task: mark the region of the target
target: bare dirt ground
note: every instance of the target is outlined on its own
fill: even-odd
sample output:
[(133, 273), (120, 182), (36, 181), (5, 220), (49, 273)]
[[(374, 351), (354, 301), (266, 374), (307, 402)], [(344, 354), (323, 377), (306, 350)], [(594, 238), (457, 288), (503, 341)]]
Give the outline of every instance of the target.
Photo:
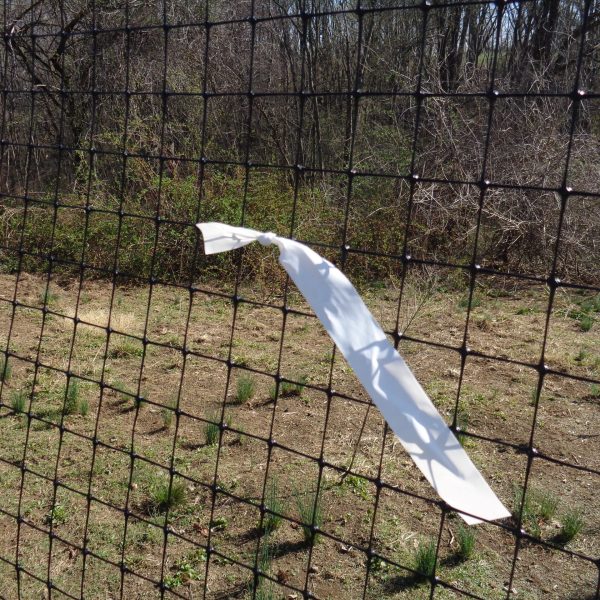
[[(233, 305), (228, 299), (194, 293), (186, 342), (191, 353), (182, 355), (190, 295), (185, 290), (155, 285), (147, 314), (149, 288), (116, 287), (107, 347), (111, 285), (105, 282), (83, 281), (75, 328), (78, 281), (54, 280), (47, 295), (43, 277), (21, 274), (11, 332), (15, 276), (0, 275), (0, 342), (10, 353), (0, 409), (0, 598), (18, 598), (14, 561), (21, 563), (21, 598), (47, 598), (44, 582), (49, 575), (57, 588), (79, 598), (83, 581), (86, 599), (161, 598), (161, 590), (149, 580), (160, 581), (164, 553), (164, 597), (201, 598), (235, 598), (252, 598), (252, 573), (243, 565), (253, 565), (258, 547), (264, 569), (276, 582), (261, 582), (255, 598), (300, 598), (305, 587), (317, 598), (369, 598), (430, 598), (431, 585), (396, 564), (415, 569), (415, 555), (440, 532), (440, 509), (424, 499), (436, 497), (393, 435), (384, 436), (384, 422), (373, 406), (359, 441), (368, 399), (342, 357), (336, 354), (331, 374), (332, 343), (316, 319), (291, 313), (286, 320), (280, 367), (282, 378), (308, 382), (305, 388), (286, 388), (274, 403), (272, 391), (279, 358), (283, 311), (240, 302), (232, 333)], [(533, 459), (529, 486), (552, 510), (533, 509), (523, 525), (529, 534), (556, 545), (550, 548), (528, 540), (521, 541), (511, 596), (520, 599), (592, 599), (596, 594), (599, 570), (592, 562), (564, 553), (556, 539), (569, 513), (579, 515), (584, 527), (563, 547), (589, 557), (600, 557), (599, 491), (600, 451), (600, 386), (549, 373), (545, 379), (538, 405), (534, 441), (539, 453), (574, 465), (567, 466), (539, 458)], [(468, 332), (470, 348), (492, 358), (468, 357), (458, 399), (459, 421), (471, 436), (463, 438), (467, 451), (501, 499), (512, 511), (524, 479), (527, 457), (518, 447), (529, 442), (536, 404), (537, 370), (520, 363), (539, 363), (549, 294), (543, 285), (508, 289), (497, 281), (493, 287), (476, 289)], [(460, 354), (443, 346), (460, 347), (467, 314), (464, 295), (438, 287), (428, 295), (409, 281), (398, 320), (405, 335), (442, 346), (402, 340), (398, 349), (450, 424), (459, 388)], [(460, 519), (450, 516), (443, 524), (436, 577), (456, 588), (484, 598), (506, 598), (516, 540), (512, 534), (491, 523), (475, 527), (475, 547), (469, 558), (459, 557)], [(600, 380), (599, 308), (592, 297), (560, 290), (551, 316), (545, 360), (550, 370)], [(313, 500), (318, 481), (321, 450), (326, 463), (321, 476), (322, 532), (311, 551), (303, 536), (301, 505)], [(395, 327), (399, 291), (390, 286), (362, 292), (366, 302), (387, 331)], [(267, 537), (258, 530), (265, 474), (278, 511), (286, 516)], [(171, 465), (181, 497), (168, 511), (169, 533), (156, 491), (168, 482)], [(281, 305), (281, 298), (259, 289), (243, 288), (240, 295)], [(221, 421), (221, 409), (226, 427), (220, 444), (211, 444), (208, 421)], [(434, 598), (464, 598), (458, 591), (436, 584)], [(75, 392), (65, 394), (67, 368), (78, 381)], [(358, 451), (351, 475), (341, 481), (358, 441)], [(229, 382), (226, 363), (231, 343), (234, 365)], [(381, 494), (367, 477), (377, 478), (381, 459)], [(122, 333), (142, 337), (147, 316), (147, 345)], [(375, 551), (368, 579), (366, 547)], [(298, 295), (290, 296), (292, 307), (306, 309)], [(19, 397), (34, 418), (19, 414)], [(247, 398), (237, 397), (244, 386), (253, 388)], [(213, 508), (211, 487), (215, 480), (218, 486)], [(208, 543), (216, 550), (208, 558), (204, 549)], [(338, 395), (325, 393), (330, 380)], [(172, 413), (178, 398), (182, 416)], [(268, 437), (278, 442), (269, 454)], [(43, 319), (44, 300), (52, 311)], [(65, 397), (73, 404), (65, 416)], [(88, 556), (80, 552), (87, 537)], [(125, 503), (130, 511), (125, 532)], [(67, 597), (54, 589), (52, 598)]]

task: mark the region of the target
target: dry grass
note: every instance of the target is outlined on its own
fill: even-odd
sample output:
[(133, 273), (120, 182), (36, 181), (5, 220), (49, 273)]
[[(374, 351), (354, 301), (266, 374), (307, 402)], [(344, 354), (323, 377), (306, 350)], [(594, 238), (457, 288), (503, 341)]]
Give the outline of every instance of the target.
[[(45, 579), (50, 539), (26, 523), (47, 530), (54, 488), (34, 471), (87, 494), (94, 445), (73, 433), (91, 437), (98, 421), (98, 444), (91, 482), (94, 497), (123, 508), (128, 494), (132, 515), (125, 535), (123, 513), (93, 500), (88, 528), (89, 547), (96, 555), (119, 561), (123, 547), (126, 565), (134, 572), (158, 579), (163, 545), (164, 513), (147, 510), (159, 481), (167, 480), (171, 457), (185, 489), (185, 501), (169, 509), (169, 523), (178, 535), (168, 534), (165, 577), (176, 592), (196, 597), (204, 584), (205, 557), (194, 553), (208, 541), (224, 555), (253, 566), (267, 459), (267, 444), (251, 436), (273, 437), (283, 446), (318, 458), (327, 414), (324, 459), (341, 470), (324, 467), (320, 499), (322, 533), (312, 555), (309, 589), (318, 598), (362, 598), (366, 556), (353, 546), (368, 546), (377, 489), (367, 478), (377, 476), (380, 454), (384, 453), (381, 480), (431, 499), (434, 495), (394, 437), (383, 438), (383, 423), (377, 409), (370, 409), (362, 439), (357, 439), (367, 406), (334, 396), (329, 405), (324, 389), (329, 379), (332, 344), (315, 319), (289, 314), (283, 346), (281, 376), (295, 382), (302, 373), (308, 378), (301, 395), (284, 394), (272, 401), (273, 377), (253, 373), (253, 398), (236, 405), (236, 382), (247, 367), (275, 374), (279, 355), (281, 310), (240, 304), (231, 351), (238, 367), (227, 390), (227, 365), (212, 359), (228, 357), (233, 312), (230, 302), (198, 294), (193, 303), (187, 340), (192, 352), (183, 362), (182, 352), (188, 293), (157, 287), (153, 294), (148, 331), (150, 342), (145, 353), (119, 351), (130, 338), (114, 334), (106, 345), (110, 288), (105, 283), (85, 283), (78, 317), (99, 327), (79, 325), (73, 342), (73, 321), (51, 315), (44, 325), (32, 412), (40, 418), (31, 423), (25, 463), (30, 470), (23, 479), (16, 465), (22, 458), (28, 422), (12, 414), (11, 397), (34, 384), (34, 364), (11, 356), (11, 377), (3, 385), (0, 414), (0, 508), (16, 515), (19, 489), (23, 485), (20, 557), (25, 567)], [(548, 374), (538, 399), (536, 371), (520, 364), (471, 357), (467, 360), (458, 405), (470, 433), (519, 445), (528, 442), (536, 402), (538, 414), (534, 440), (540, 452), (579, 466), (600, 470), (597, 398), (589, 384)], [(547, 297), (542, 288), (502, 290), (500, 286), (479, 290), (469, 327), (469, 346), (488, 355), (532, 364), (539, 360)], [(287, 584), (304, 588), (308, 550), (298, 519), (297, 490), (314, 499), (318, 474), (317, 463), (278, 447), (273, 450), (266, 489), (276, 484), (279, 510), (286, 516), (269, 534), (273, 554), (269, 570)], [(443, 534), (435, 576), (485, 598), (505, 598), (515, 538), (492, 525), (478, 525), (476, 553), (466, 561), (456, 562), (458, 521), (451, 517)], [(576, 510), (584, 525), (566, 546), (591, 557), (600, 555), (596, 475), (536, 459), (529, 478), (532, 486), (560, 498), (556, 519), (551, 515), (540, 524), (540, 536), (549, 541), (560, 532), (560, 515)], [(420, 541), (438, 537), (439, 511), (426, 502), (385, 489), (381, 492), (373, 530), (372, 548), (386, 559), (411, 567)], [(529, 542), (522, 547), (513, 585), (521, 599), (582, 597), (596, 585), (597, 569), (590, 564)], [(582, 297), (561, 292), (551, 318), (545, 362), (556, 371), (600, 379), (600, 345), (595, 324), (586, 332), (569, 313)], [(400, 320), (412, 337), (458, 347), (462, 341), (466, 312), (459, 293), (433, 291), (424, 300), (417, 286), (410, 286)], [(453, 420), (460, 372), (460, 355), (453, 350), (403, 340), (399, 349), (449, 423)], [(527, 456), (517, 450), (465, 435), (465, 448), (504, 502), (511, 507), (515, 486), (522, 485)], [(373, 561), (366, 598), (426, 598), (430, 588), (384, 560)], [(120, 332), (141, 336), (145, 324), (147, 289), (118, 288), (111, 327)], [(211, 598), (243, 597), (251, 582), (251, 573), (228, 561), (210, 558), (207, 583)], [(77, 546), (83, 543), (86, 508), (85, 497), (59, 486), (54, 507), (61, 506), (55, 532)], [(42, 324), (40, 311), (18, 308), (9, 350), (34, 362)], [(55, 539), (51, 567), (55, 584), (76, 596), (81, 582), (82, 556)], [(91, 556), (86, 564), (86, 598), (106, 598), (120, 595), (120, 571)], [(51, 368), (66, 369), (70, 359), (72, 375), (80, 377), (79, 395), (88, 405), (88, 413), (66, 415), (63, 438), (58, 428), (67, 378)], [(365, 301), (387, 330), (395, 325), (398, 292), (392, 287), (364, 293)], [(344, 360), (336, 354), (331, 385), (340, 392), (364, 400), (365, 395)], [(14, 562), (17, 532), (15, 518), (0, 514), (0, 555)], [(53, 288), (53, 311), (74, 316), (76, 290), (70, 282)], [(123, 596), (134, 599), (159, 597), (155, 587), (128, 575)], [(24, 275), (17, 294), (21, 302), (36, 305), (43, 280)], [(220, 419), (224, 399), (222, 446), (206, 444), (203, 419)], [(5, 597), (16, 597), (14, 570), (0, 561), (0, 579)], [(0, 302), (0, 341), (5, 345), (10, 319), (9, 304)], [(44, 587), (29, 576), (22, 579), (24, 597), (39, 597)], [(348, 465), (357, 442), (358, 450), (351, 482), (339, 485), (342, 470)], [(211, 525), (211, 492), (218, 454), (218, 485), (229, 494), (217, 494)], [(178, 397), (182, 414), (165, 427), (164, 415)], [(11, 298), (14, 278), (1, 276), (2, 296)], [(130, 483), (130, 460), (125, 451), (134, 443), (137, 455)], [(273, 598), (287, 597), (289, 590), (273, 584)], [(242, 295), (263, 300), (260, 289), (244, 289)], [(135, 400), (140, 379), (144, 405), (137, 410)], [(110, 385), (104, 391), (86, 379), (101, 379)], [(437, 587), (436, 598), (456, 597)], [(289, 303), (305, 308), (296, 294)], [(344, 543), (334, 542), (326, 534), (338, 536)]]

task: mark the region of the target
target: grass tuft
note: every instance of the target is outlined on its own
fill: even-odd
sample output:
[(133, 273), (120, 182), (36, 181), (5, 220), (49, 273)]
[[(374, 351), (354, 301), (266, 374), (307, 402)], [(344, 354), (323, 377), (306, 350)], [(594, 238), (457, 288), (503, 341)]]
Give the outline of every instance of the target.
[(0, 357), (0, 381), (5, 381), (9, 380), (12, 374), (12, 368), (8, 360), (4, 357)]
[(456, 437), (460, 444), (464, 447), (469, 440), (469, 436), (467, 434), (469, 426), (469, 414), (465, 410), (461, 410), (457, 416), (457, 420)]
[(208, 417), (209, 420), (204, 424), (205, 440), (206, 444), (210, 446), (217, 444), (219, 439), (220, 427), (218, 421), (220, 420), (218, 415), (213, 415)]
[(173, 480), (171, 486), (168, 480), (159, 483), (151, 490), (151, 501), (150, 505), (153, 510), (157, 512), (162, 513), (184, 504), (185, 500), (185, 486), (181, 481)]
[(89, 403), (87, 399), (86, 398), (82, 398), (79, 404), (79, 414), (84, 417), (89, 413)]
[[(281, 381), (279, 385), (279, 397), (301, 397), (308, 379), (306, 376), (301, 376), (296, 383), (288, 381)], [(270, 399), (274, 401), (277, 396), (277, 386), (273, 385), (269, 392)]]
[(463, 561), (467, 561), (473, 555), (476, 539), (475, 531), (467, 526), (463, 525), (459, 525), (456, 537), (458, 544), (457, 556)]
[(551, 520), (556, 513), (559, 503), (558, 498), (550, 492), (533, 488), (528, 489), (524, 497), (524, 490), (517, 485), (514, 489), (513, 508), (513, 518), (518, 519), (522, 504), (522, 524), (529, 533), (535, 537), (541, 537), (541, 525)]
[(58, 300), (58, 295), (47, 287), (46, 287), (45, 291), (39, 294), (39, 302), (44, 305), (48, 307), (55, 305)]
[(590, 331), (594, 323), (594, 319), (592, 316), (588, 315), (584, 315), (580, 318), (579, 322), (579, 326), (580, 328), (583, 332), (586, 332)]
[(534, 498), (537, 503), (537, 511), (540, 518), (546, 522), (553, 518), (557, 510), (559, 501), (558, 498), (549, 492), (541, 491), (537, 491), (534, 496)]
[(321, 499), (318, 495), (315, 502), (315, 496), (312, 494), (301, 494), (295, 493), (296, 503), (301, 523), (305, 542), (313, 544), (318, 541), (318, 533), (315, 529), (321, 528), (323, 521), (323, 515), (321, 503)]
[(413, 562), (413, 567), (414, 569), (422, 579), (433, 577), (436, 561), (436, 542), (432, 539), (428, 540), (428, 541), (420, 543), (414, 551)]
[(176, 405), (176, 401), (171, 401), (168, 405), (162, 408), (161, 412), (163, 423), (163, 429), (168, 430), (171, 428), (173, 420), (174, 412)]
[(263, 538), (259, 551), (258, 566), (259, 574), (257, 580), (256, 588), (254, 591), (254, 598), (257, 600), (277, 600), (280, 596), (275, 593), (273, 582), (267, 578), (260, 575), (263, 574), (268, 574), (271, 568), (273, 557), (273, 550), (271, 545), (269, 536), (268, 535)]
[(555, 539), (559, 544), (564, 545), (571, 541), (580, 533), (584, 526), (584, 521), (579, 511), (575, 510), (570, 510), (565, 514), (561, 520), (561, 528)]
[(108, 354), (108, 358), (119, 359), (125, 359), (143, 356), (143, 346), (140, 344), (132, 340), (127, 339), (120, 341), (111, 348)]
[[(474, 309), (482, 305), (482, 299), (478, 294), (474, 293), (471, 299), (470, 306), (471, 309)], [(469, 306), (469, 295), (467, 294), (459, 300), (459, 307), (466, 310)]]
[(249, 375), (243, 375), (238, 378), (237, 383), (237, 387), (236, 391), (235, 400), (237, 404), (242, 404), (248, 401), (254, 396), (255, 392), (255, 383), (253, 378)]
[(44, 519), (44, 523), (47, 525), (57, 526), (65, 523), (67, 519), (68, 515), (68, 510), (64, 505), (60, 504), (55, 504), (49, 512), (45, 515)]
[(24, 413), (27, 401), (27, 393), (23, 390), (19, 390), (13, 392), (11, 396), (11, 406), (12, 410), (16, 413)]
[(63, 411), (65, 415), (70, 415), (74, 414), (80, 410), (80, 389), (78, 381), (74, 379), (70, 379), (68, 385), (65, 399), (64, 404)]
[(281, 514), (284, 512), (285, 508), (284, 504), (279, 496), (278, 482), (274, 479), (271, 479), (267, 487), (265, 495), (265, 507), (274, 512), (265, 512), (262, 525), (263, 532), (268, 534), (278, 529), (281, 524), (282, 520)]

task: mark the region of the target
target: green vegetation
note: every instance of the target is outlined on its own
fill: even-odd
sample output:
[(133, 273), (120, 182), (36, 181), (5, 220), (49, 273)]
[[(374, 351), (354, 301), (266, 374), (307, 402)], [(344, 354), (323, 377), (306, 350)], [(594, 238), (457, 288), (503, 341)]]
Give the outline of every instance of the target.
[(318, 540), (318, 532), (315, 530), (321, 528), (323, 521), (322, 501), (320, 496), (316, 496), (310, 493), (300, 494), (296, 492), (295, 498), (305, 542), (308, 543), (316, 543)]
[(583, 315), (579, 321), (579, 325), (582, 331), (587, 332), (591, 329), (595, 321), (594, 317), (593, 317), (589, 315)]
[(109, 358), (118, 359), (122, 359), (134, 357), (141, 357), (143, 354), (143, 345), (135, 340), (126, 338), (118, 342), (110, 348), (108, 355)]
[(64, 505), (56, 503), (52, 508), (44, 517), (44, 524), (55, 526), (63, 524), (66, 522), (68, 515), (68, 510)]
[(463, 447), (467, 444), (469, 440), (469, 436), (467, 435), (469, 423), (469, 414), (465, 410), (461, 410), (457, 416), (457, 423), (456, 436), (459, 442)]
[(69, 381), (64, 401), (63, 413), (66, 415), (71, 415), (80, 412), (80, 386), (78, 381), (72, 378)]
[(4, 355), (0, 359), (0, 381), (6, 381), (10, 379), (12, 372), (12, 368), (9, 362)]
[(236, 391), (235, 400), (237, 404), (242, 404), (246, 402), (252, 398), (255, 393), (255, 383), (253, 377), (250, 375), (241, 375), (237, 381), (237, 386)]
[(259, 573), (257, 579), (256, 589), (254, 591), (256, 600), (276, 600), (280, 597), (275, 593), (273, 582), (269, 579), (261, 575), (264, 574), (269, 574), (273, 558), (273, 552), (270, 537), (267, 535), (263, 537), (260, 545), (257, 565)]
[(149, 505), (153, 512), (163, 513), (184, 504), (186, 497), (186, 491), (183, 482), (173, 478), (172, 483), (168, 480), (155, 483), (151, 491), (151, 501)]
[(176, 400), (172, 400), (169, 404), (161, 409), (161, 413), (163, 424), (163, 429), (167, 430), (171, 428), (173, 420), (174, 413), (176, 406)]
[(533, 496), (537, 500), (538, 512), (539, 516), (542, 521), (547, 522), (555, 516), (559, 502), (558, 498), (551, 493), (547, 492), (538, 492)]
[(413, 568), (421, 579), (430, 578), (432, 577), (435, 571), (437, 547), (435, 540), (431, 539), (429, 540), (420, 542), (415, 549), (413, 557)]
[(39, 299), (39, 303), (48, 307), (53, 306), (58, 300), (58, 295), (53, 292), (48, 286), (44, 292), (40, 294)]
[(16, 390), (12, 392), (10, 400), (11, 400), (11, 407), (14, 412), (19, 414), (25, 412), (25, 408), (27, 403), (28, 395), (25, 390)]
[[(302, 375), (296, 383), (289, 381), (280, 381), (279, 386), (279, 398), (288, 398), (294, 396), (301, 397), (309, 377)], [(273, 401), (277, 396), (277, 386), (276, 384), (271, 387), (269, 394), (269, 396)]]
[[(478, 308), (482, 303), (482, 298), (478, 293), (474, 292), (471, 298), (470, 306), (472, 310), (473, 309)], [(459, 304), (458, 304), (460, 308), (467, 309), (469, 306), (469, 294), (460, 299)]]
[(79, 403), (79, 414), (84, 417), (89, 413), (89, 402), (86, 398), (82, 398)]
[(200, 566), (202, 562), (206, 562), (206, 551), (201, 548), (187, 554), (188, 555), (176, 562), (172, 569), (173, 572), (164, 578), (164, 584), (167, 589), (175, 589), (188, 582), (201, 580), (203, 577), (204, 569)]
[(540, 518), (537, 509), (536, 504), (533, 499), (534, 492), (530, 489), (526, 495), (522, 487), (515, 486), (513, 492), (513, 518), (518, 519), (521, 514), (522, 525), (535, 537), (540, 537), (541, 533), (539, 522)]
[(368, 480), (362, 477), (348, 474), (343, 480), (343, 485), (351, 489), (353, 493), (361, 497), (362, 499), (367, 500), (369, 499), (369, 484)]
[[(551, 493), (541, 490), (533, 489), (528, 492), (523, 503), (522, 516), (523, 524), (530, 534), (536, 537), (542, 537), (542, 526), (548, 524), (558, 514), (559, 499)], [(569, 508), (559, 519), (561, 525), (559, 533), (552, 537), (552, 541), (563, 545), (569, 542), (577, 536), (585, 525), (582, 515), (578, 509)], [(515, 488), (515, 509), (514, 516), (517, 517), (523, 497), (523, 492), (521, 488)]]
[[(279, 397), (301, 397), (308, 379), (307, 377), (303, 375), (298, 380), (296, 383), (289, 381), (280, 381), (279, 388)], [(270, 392), (270, 399), (275, 401), (277, 393), (277, 385), (272, 385)]]
[(280, 384), (280, 396), (283, 397), (301, 396), (303, 392), (305, 386), (307, 382), (307, 376), (301, 376), (296, 384), (289, 381), (282, 381)]
[(582, 516), (580, 512), (576, 510), (570, 510), (565, 513), (561, 520), (561, 527), (555, 539), (556, 542), (562, 545), (566, 544), (573, 540), (581, 531), (585, 524)]
[(580, 328), (583, 332), (587, 332), (591, 330), (594, 324), (599, 317), (600, 311), (600, 294), (591, 297), (587, 297), (576, 301), (574, 307), (566, 310), (564, 314), (568, 317), (576, 320)]
[(217, 415), (208, 416), (208, 421), (204, 424), (205, 439), (205, 443), (210, 446), (217, 444), (219, 439), (220, 429), (219, 420), (220, 422), (220, 417)]
[(457, 556), (463, 561), (468, 560), (473, 555), (476, 539), (476, 534), (474, 528), (460, 524), (457, 530), (456, 537), (458, 545)]
[(263, 532), (268, 534), (276, 530), (280, 527), (282, 520), (281, 514), (283, 514), (285, 510), (285, 506), (280, 496), (277, 480), (272, 478), (267, 485), (265, 493), (265, 508), (267, 509), (264, 514), (262, 525)]
[(229, 522), (227, 518), (223, 516), (217, 516), (219, 517), (215, 517), (211, 523), (211, 529), (214, 531), (221, 531), (227, 528), (229, 524)]

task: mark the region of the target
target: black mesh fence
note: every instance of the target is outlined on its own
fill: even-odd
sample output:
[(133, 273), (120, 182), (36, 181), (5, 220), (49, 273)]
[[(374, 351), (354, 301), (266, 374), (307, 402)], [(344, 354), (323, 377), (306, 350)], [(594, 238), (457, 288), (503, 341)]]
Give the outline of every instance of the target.
[[(62, 598), (598, 598), (600, 594), (599, 462), (600, 352), (600, 5), (596, 0), (400, 2), (389, 0), (163, 0), (4, 0), (2, 18), (0, 152), (0, 598)], [(195, 222), (221, 221), (297, 238), (337, 264), (349, 276), (492, 487), (514, 517), (467, 529), (420, 476), (269, 249), (258, 247), (206, 258)]]

